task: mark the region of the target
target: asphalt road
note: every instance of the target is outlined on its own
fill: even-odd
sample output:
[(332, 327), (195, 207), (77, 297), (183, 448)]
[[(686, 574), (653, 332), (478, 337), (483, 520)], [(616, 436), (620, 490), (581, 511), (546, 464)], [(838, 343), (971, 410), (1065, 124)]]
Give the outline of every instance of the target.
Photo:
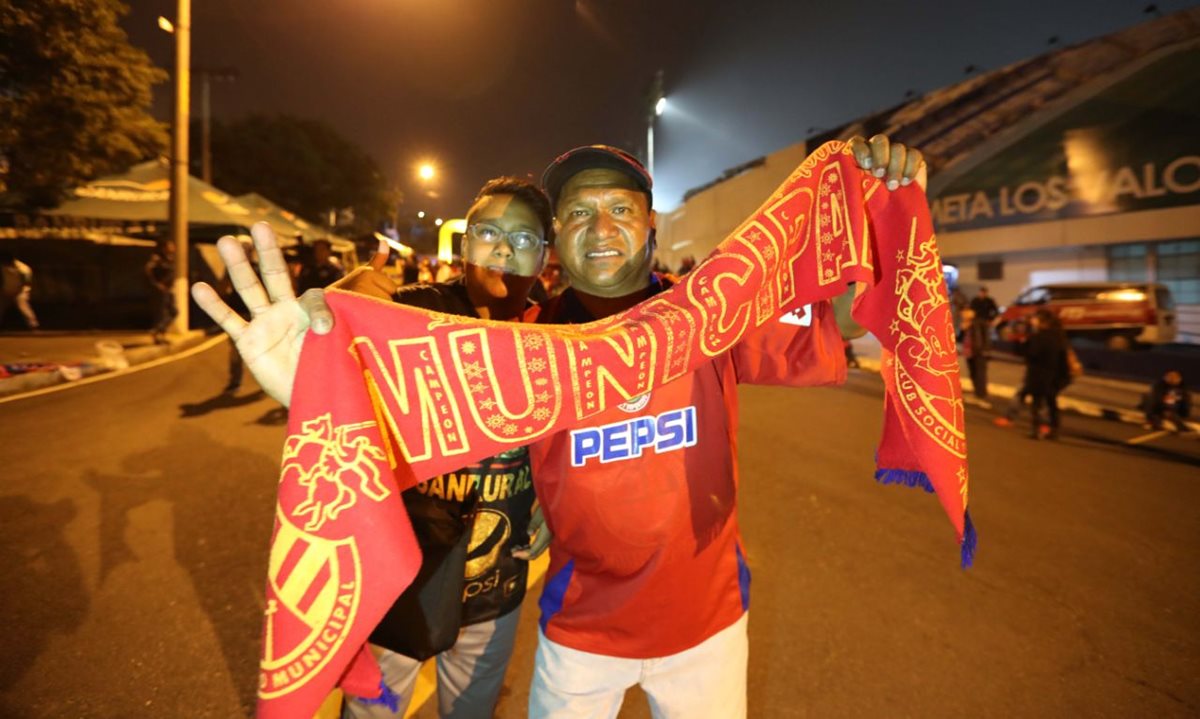
[[(972, 473), (972, 515), (981, 537), (975, 569), (961, 571), (952, 531), (935, 498), (918, 490), (878, 486), (870, 477), (881, 414), (879, 378), (855, 374), (846, 388), (799, 391), (751, 387), (742, 390), (742, 523), (752, 576), (750, 708), (751, 717), (1180, 717), (1200, 715), (1200, 512), (1200, 479), (1194, 439), (1164, 437), (1133, 446), (1124, 442), (1145, 433), (1135, 427), (1068, 416), (1064, 440), (1040, 443), (990, 425), (991, 415), (970, 408), (968, 418)], [(252, 712), (266, 555), (284, 414), (250, 385), (235, 399), (221, 398), (227, 349), (223, 347), (123, 377), (0, 405), (6, 475), (0, 495), (0, 587), (0, 717), (242, 717)], [(523, 610), (521, 635), (497, 716), (524, 717), (537, 615), (534, 591)], [(633, 691), (621, 717), (648, 717), (644, 698)]]

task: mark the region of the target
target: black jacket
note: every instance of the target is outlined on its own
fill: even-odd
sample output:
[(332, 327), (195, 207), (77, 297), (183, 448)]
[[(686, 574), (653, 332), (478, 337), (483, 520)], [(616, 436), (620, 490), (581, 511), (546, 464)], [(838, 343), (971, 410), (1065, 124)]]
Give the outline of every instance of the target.
[[(402, 493), (416, 535), (425, 553), (456, 541), (462, 529), (471, 534), (465, 575), (462, 624), (466, 626), (502, 616), (521, 605), (526, 587), (528, 562), (511, 557), (511, 549), (528, 543), (528, 524), (534, 499), (528, 452), (524, 447), (478, 461), (457, 471), (432, 478)], [(401, 304), (462, 316), (478, 317), (466, 290), (464, 279), (460, 276), (447, 282), (404, 286), (393, 297)], [(381, 622), (371, 641), (388, 648), (386, 623), (404, 621), (403, 613), (390, 612)], [(424, 566), (407, 593), (415, 591), (428, 574), (429, 567)]]
[(1055, 329), (1040, 329), (1028, 338), (1021, 348), (1021, 353), (1024, 357), (1026, 366), (1025, 385), (1026, 391), (1033, 394), (1046, 395), (1059, 392), (1070, 383), (1070, 374), (1067, 356), (1068, 343), (1065, 334)]

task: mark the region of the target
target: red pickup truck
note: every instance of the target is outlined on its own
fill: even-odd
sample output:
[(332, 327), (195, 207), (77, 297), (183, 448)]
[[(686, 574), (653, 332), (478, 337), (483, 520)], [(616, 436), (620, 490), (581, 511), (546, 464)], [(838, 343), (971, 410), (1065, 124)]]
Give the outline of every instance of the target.
[(1156, 283), (1095, 282), (1045, 285), (1030, 288), (1021, 293), (1012, 305), (1006, 307), (996, 321), (997, 336), (1003, 341), (1019, 341), (1025, 336), (1028, 317), (1044, 306), (1057, 315), (1069, 336), (1092, 338), (1103, 342), (1112, 350), (1126, 350), (1137, 344), (1156, 344), (1174, 342), (1176, 335), (1175, 305), (1168, 287)]

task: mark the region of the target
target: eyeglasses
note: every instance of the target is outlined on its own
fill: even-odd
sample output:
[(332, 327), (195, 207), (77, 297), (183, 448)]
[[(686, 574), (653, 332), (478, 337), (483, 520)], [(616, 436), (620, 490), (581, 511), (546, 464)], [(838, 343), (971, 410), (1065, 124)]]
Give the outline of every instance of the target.
[(496, 226), (486, 223), (475, 223), (468, 226), (468, 233), (472, 239), (488, 245), (496, 245), (504, 238), (515, 251), (527, 251), (540, 248), (544, 243), (541, 237), (535, 233), (525, 230), (518, 230), (507, 232)]

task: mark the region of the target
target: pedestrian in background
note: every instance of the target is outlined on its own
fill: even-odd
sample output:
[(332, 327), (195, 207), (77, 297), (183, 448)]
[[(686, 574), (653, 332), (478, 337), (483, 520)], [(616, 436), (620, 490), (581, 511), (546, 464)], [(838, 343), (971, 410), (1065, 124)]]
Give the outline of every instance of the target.
[[(1055, 314), (1045, 309), (1040, 309), (1032, 316), (1030, 325), (1032, 333), (1021, 347), (1021, 354), (1025, 356), (1026, 369), (1024, 390), (1031, 398), (1032, 410), (1031, 437), (1035, 439), (1057, 439), (1059, 427), (1059, 409), (1057, 401), (1058, 394), (1070, 383), (1071, 376), (1069, 367), (1068, 352), (1069, 345), (1064, 331)], [(1047, 408), (1047, 422), (1042, 422), (1041, 408), (1044, 404)]]
[(301, 294), (310, 289), (321, 289), (342, 278), (345, 271), (333, 261), (331, 243), (324, 239), (318, 239), (312, 243), (310, 258), (301, 269), (297, 285), (297, 292)]
[(1142, 408), (1146, 416), (1147, 428), (1161, 430), (1166, 422), (1172, 423), (1177, 431), (1182, 432), (1189, 430), (1186, 421), (1190, 414), (1191, 400), (1190, 393), (1183, 380), (1182, 374), (1175, 370), (1170, 370), (1153, 383), (1150, 392), (1143, 397)]
[(400, 284), (405, 285), (416, 284), (419, 280), (419, 267), (414, 256), (411, 255), (403, 258), (401, 270), (401, 280)]
[(10, 252), (0, 252), (0, 273), (2, 273), (2, 297), (0, 297), (0, 324), (9, 307), (15, 305), (23, 317), (29, 330), (38, 330), (39, 323), (30, 301), (32, 286), (32, 269), (26, 264), (17, 259)]
[(963, 339), (965, 327), (963, 313), (968, 307), (968, 299), (958, 284), (955, 284), (951, 290), (949, 295), (953, 326), (955, 331), (956, 341), (961, 342)]
[[(250, 313), (234, 286), (231, 273), (227, 271), (217, 288), (221, 297), (231, 309), (244, 319), (248, 318)], [(228, 366), (228, 380), (223, 392), (227, 394), (235, 393), (241, 386), (244, 374), (244, 362), (234, 342), (230, 342), (230, 348)], [(239, 239), (245, 253), (247, 260), (257, 273), (258, 263), (256, 251), (250, 238), (242, 235)]]
[(988, 398), (988, 362), (991, 349), (990, 330), (990, 323), (978, 317), (972, 309), (966, 308), (962, 311), (963, 337), (963, 353), (966, 358), (975, 396), (985, 402)]
[(144, 268), (145, 275), (159, 295), (157, 320), (152, 330), (155, 344), (164, 343), (164, 335), (174, 320), (178, 313), (172, 286), (174, 278), (175, 246), (170, 240), (163, 239), (158, 241), (156, 248)]
[(986, 286), (980, 286), (976, 297), (971, 299), (969, 304), (969, 308), (974, 314), (977, 320), (981, 319), (990, 324), (999, 314), (998, 307), (994, 300), (990, 297)]

